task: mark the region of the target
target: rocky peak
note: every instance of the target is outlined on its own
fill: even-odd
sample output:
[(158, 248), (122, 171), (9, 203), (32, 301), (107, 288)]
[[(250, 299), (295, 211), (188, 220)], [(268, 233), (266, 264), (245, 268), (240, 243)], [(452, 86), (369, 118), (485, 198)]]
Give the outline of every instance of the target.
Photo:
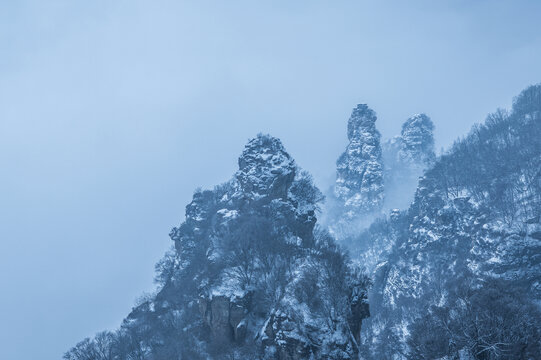
[(286, 198), (289, 189), (295, 177), (296, 171), (296, 166), (294, 161), (285, 150), (280, 140), (269, 135), (259, 134), (257, 137), (249, 141), (238, 160), (239, 169), (236, 174), (236, 178), (243, 192), (249, 197), (258, 198)]
[(365, 213), (379, 210), (383, 202), (383, 173), (382, 154), (380, 142), (381, 135), (375, 126), (376, 113), (365, 104), (359, 104), (353, 110), (348, 123), (348, 135), (349, 143), (345, 151), (339, 158), (337, 162), (337, 178), (334, 193), (337, 198), (343, 203), (346, 213)]
[(348, 121), (348, 139), (351, 141), (356, 138), (363, 137), (365, 133), (373, 134), (378, 133), (375, 127), (375, 123), (377, 119), (376, 113), (365, 104), (358, 104), (353, 110), (351, 115)]
[[(381, 344), (381, 348), (372, 349), (372, 358), (388, 358), (400, 348), (414, 351), (407, 358), (474, 358), (469, 352), (464, 356), (460, 355), (462, 345), (452, 348), (438, 347), (437, 354), (426, 348), (419, 350), (417, 341), (422, 338), (423, 347), (431, 341), (443, 339), (445, 344), (463, 344), (476, 336), (485, 339), (483, 333), (505, 331), (507, 340), (519, 333), (512, 348), (520, 348), (520, 343), (538, 345), (539, 329), (523, 330), (528, 322), (518, 317), (522, 313), (528, 320), (537, 315), (537, 311), (524, 310), (541, 299), (539, 280), (541, 274), (539, 216), (541, 185), (539, 178), (541, 143), (541, 122), (535, 120), (541, 112), (541, 91), (536, 87), (528, 89), (516, 99), (511, 114), (501, 109), (489, 116), (485, 124), (476, 126), (467, 137), (460, 140), (444, 155), (435, 160), (419, 180), (414, 201), (408, 209), (394, 221), (392, 216), (388, 222), (371, 227), (359, 241), (372, 245), (364, 251), (362, 259), (371, 259), (380, 248), (379, 244), (394, 244), (375, 271), (374, 282), (369, 298), (381, 317), (365, 325), (367, 344)], [(431, 151), (433, 126), (427, 117), (418, 115), (411, 118), (405, 123), (400, 141), (402, 149), (417, 156), (404, 159), (415, 159)], [(487, 323), (474, 329), (471, 334), (464, 327), (441, 336), (455, 325), (444, 318), (450, 313), (457, 322), (475, 321), (484, 316), (490, 320), (507, 313), (504, 327), (499, 323)], [(519, 351), (511, 351), (504, 358), (535, 358)], [(438, 333), (429, 321), (445, 323), (445, 330)], [(406, 325), (408, 329), (407, 342), (400, 339), (402, 332), (395, 329)], [(500, 315), (482, 315), (486, 309), (495, 309)], [(404, 171), (395, 177), (396, 183), (404, 181)], [(414, 164), (405, 162), (404, 168), (422, 169)], [(497, 302), (506, 297), (509, 290), (513, 301)], [(468, 302), (468, 314), (459, 311)], [(428, 308), (431, 314), (424, 317)], [(532, 353), (539, 354), (537, 347)], [(523, 299), (516, 294), (524, 294)]]
[(435, 157), (434, 150), (434, 140), (433, 135), (434, 125), (430, 118), (425, 114), (416, 114), (406, 120), (402, 126), (401, 137), (401, 144), (399, 154), (401, 161), (414, 162), (427, 164), (433, 161)]
[[(196, 190), (192, 201), (186, 208), (186, 220), (170, 233), (177, 251), (159, 265), (163, 287), (149, 304), (163, 312), (160, 316), (173, 318), (176, 328), (164, 330), (161, 318), (149, 320), (149, 311), (142, 307), (133, 312), (126, 328), (132, 330), (130, 326), (150, 328), (161, 343), (160, 348), (174, 348), (181, 358), (200, 359), (232, 357), (295, 360), (309, 358), (354, 359), (358, 351), (354, 344), (358, 341), (362, 322), (369, 314), (366, 298), (367, 280), (334, 243), (332, 237), (322, 230), (315, 231), (317, 208), (323, 197), (308, 173), (299, 169), (279, 139), (266, 135), (259, 135), (247, 143), (238, 161), (239, 167), (232, 180), (211, 190)], [(174, 337), (161, 338), (161, 334), (173, 331)], [(168, 306), (163, 309), (157, 299)], [(264, 357), (254, 354), (271, 354)]]

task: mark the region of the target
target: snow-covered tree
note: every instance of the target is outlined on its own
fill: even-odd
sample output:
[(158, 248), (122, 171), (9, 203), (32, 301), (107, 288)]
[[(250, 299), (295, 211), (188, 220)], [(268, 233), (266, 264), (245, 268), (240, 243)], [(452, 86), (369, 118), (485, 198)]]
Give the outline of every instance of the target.
[[(159, 287), (156, 293), (143, 298), (127, 317), (120, 329), (109, 337), (100, 336), (85, 340), (66, 353), (65, 360), (126, 359), (154, 360), (161, 359), (267, 359), (271, 360), (332, 359), (357, 359), (362, 320), (369, 316), (367, 297), (368, 279), (350, 261), (328, 232), (315, 228), (318, 205), (323, 197), (309, 174), (298, 167), (279, 139), (261, 134), (248, 142), (238, 160), (239, 168), (231, 180), (211, 190), (197, 190), (186, 208), (186, 219), (169, 234), (175, 245), (156, 266)], [(110, 358), (96, 356), (100, 353), (112, 354)]]

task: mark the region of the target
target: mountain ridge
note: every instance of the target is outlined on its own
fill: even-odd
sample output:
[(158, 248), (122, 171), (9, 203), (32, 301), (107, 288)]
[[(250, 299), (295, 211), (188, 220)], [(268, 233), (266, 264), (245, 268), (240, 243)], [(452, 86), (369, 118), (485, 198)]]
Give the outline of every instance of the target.
[[(323, 196), (308, 173), (301, 170), (276, 137), (260, 134), (248, 142), (238, 160), (239, 169), (231, 180), (210, 190), (197, 190), (186, 208), (186, 219), (169, 234), (175, 245), (156, 266), (158, 290), (135, 307), (116, 332), (101, 332), (92, 339), (85, 339), (65, 354), (66, 360), (99, 359), (282, 359), (438, 359), (453, 360), (534, 359), (541, 351), (541, 312), (541, 169), (541, 84), (526, 88), (513, 102), (512, 111), (497, 110), (439, 157), (434, 157), (433, 122), (424, 114), (414, 115), (405, 122), (400, 136), (381, 147), (375, 112), (363, 104), (354, 109), (347, 126), (350, 144), (337, 163), (337, 194), (347, 193), (338, 209), (329, 208), (344, 227), (352, 226), (347, 237), (338, 237), (338, 242), (349, 247), (350, 256), (325, 227), (316, 225)], [(421, 173), (411, 205), (381, 216), (385, 196), (404, 179), (412, 179)], [(354, 175), (367, 164), (375, 163), (376, 175), (367, 187), (354, 176), (347, 182), (348, 164), (353, 164)], [(362, 193), (370, 206), (346, 206), (348, 199)], [(352, 218), (376, 219), (364, 230)], [(347, 191), (339, 190), (348, 183)]]

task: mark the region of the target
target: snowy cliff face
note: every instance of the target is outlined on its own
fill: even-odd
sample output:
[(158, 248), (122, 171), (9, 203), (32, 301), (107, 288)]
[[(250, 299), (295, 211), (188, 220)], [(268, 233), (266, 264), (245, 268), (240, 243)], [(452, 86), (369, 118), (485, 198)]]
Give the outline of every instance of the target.
[(386, 141), (383, 146), (383, 156), (385, 167), (385, 208), (388, 209), (398, 208), (402, 210), (407, 209), (413, 200), (419, 177), (423, 175), (424, 171), (432, 165), (435, 159), (433, 134), (434, 126), (430, 118), (424, 114), (416, 114), (403, 123), (401, 134)]
[(296, 167), (295, 163), (278, 139), (264, 136), (259, 136), (249, 141), (239, 159), (239, 169), (236, 175), (236, 178), (241, 188), (241, 193), (254, 199), (269, 197), (279, 199), (286, 199), (288, 194), (287, 192), (291, 185), (295, 177)]
[(430, 164), (435, 160), (434, 145), (434, 140), (433, 135), (434, 125), (430, 118), (424, 114), (416, 114), (408, 119), (402, 126), (401, 137), (400, 135), (401, 143), (399, 154), (399, 158), (404, 162)]
[[(315, 229), (316, 213), (322, 195), (306, 172), (300, 170), (279, 140), (267, 135), (260, 135), (248, 142), (238, 161), (239, 168), (232, 180), (211, 190), (197, 191), (186, 209), (186, 220), (169, 234), (176, 247), (157, 265), (158, 291), (135, 307), (118, 331), (111, 335), (116, 345), (109, 347), (119, 359), (131, 358), (146, 359), (306, 359), (315, 358), (338, 359), (353, 359), (357, 357), (362, 319), (368, 317), (367, 290), (368, 280), (353, 266), (328, 233)], [(95, 338), (79, 345), (66, 355), (66, 359), (83, 359), (76, 354), (83, 348), (88, 354), (97, 343)]]
[[(278, 139), (262, 134), (249, 141), (238, 160), (239, 168), (230, 181), (211, 190), (197, 190), (187, 207), (185, 220), (169, 234), (175, 245), (156, 266), (157, 292), (142, 299), (116, 332), (103, 332), (76, 345), (64, 358), (69, 360), (142, 359), (268, 359), (289, 360), (312, 359), (466, 359), (470, 360), (537, 359), (541, 351), (541, 162), (541, 85), (527, 88), (515, 99), (511, 112), (499, 110), (435, 160), (433, 148), (433, 124), (426, 115), (415, 115), (404, 123), (401, 135), (389, 140), (384, 150), (386, 203), (383, 196), (382, 153), (375, 113), (365, 105), (356, 106), (348, 123), (349, 145), (337, 162), (337, 180), (334, 188), (331, 230), (344, 223), (347, 227), (353, 261), (336, 244), (333, 236), (315, 225), (322, 196), (308, 173), (300, 170)], [(367, 226), (359, 226), (360, 218), (370, 222), (383, 208), (391, 210)], [(371, 291), (368, 279), (359, 268), (364, 268), (373, 277)], [(399, 194), (415, 190), (413, 201)], [(395, 209), (392, 201), (403, 202)]]
[(337, 178), (333, 193), (328, 197), (325, 222), (335, 237), (355, 254), (362, 254), (362, 265), (370, 272), (374, 269), (377, 263), (386, 258), (394, 244), (394, 236), (380, 235), (377, 240), (364, 241), (369, 227), (385, 227), (386, 221), (382, 219), (388, 214), (395, 218), (411, 205), (420, 176), (433, 164), (435, 158), (433, 133), (434, 125), (426, 114), (417, 114), (406, 120), (402, 127), (401, 134), (388, 140), (380, 148), (380, 136), (375, 126), (376, 114), (365, 105), (359, 105), (354, 110), (348, 124), (348, 136), (350, 143), (337, 162)]
[[(363, 235), (362, 243), (392, 244), (392, 248), (375, 267), (375, 283), (370, 295), (373, 317), (367, 325), (363, 340), (368, 358), (381, 358), (381, 353), (400, 357), (404, 354), (411, 358), (453, 358), (459, 355), (476, 359), (533, 358), (539, 354), (539, 314), (532, 302), (541, 300), (541, 250), (539, 213), (541, 206), (541, 86), (526, 89), (517, 99), (510, 114), (500, 111), (489, 116), (485, 125), (475, 127), (466, 138), (456, 143), (448, 153), (439, 158), (420, 181), (412, 206), (400, 216), (399, 227), (393, 227), (391, 221), (373, 227)], [(497, 319), (507, 319), (500, 324)]]
[(354, 109), (348, 122), (348, 135), (349, 143), (345, 151), (337, 161), (337, 176), (334, 193), (337, 198), (342, 201), (346, 216), (351, 217), (361, 214), (379, 210), (383, 202), (384, 195), (383, 190), (383, 175), (382, 156), (380, 142), (381, 135), (376, 128), (375, 123), (377, 118), (375, 112), (365, 104), (360, 104)]

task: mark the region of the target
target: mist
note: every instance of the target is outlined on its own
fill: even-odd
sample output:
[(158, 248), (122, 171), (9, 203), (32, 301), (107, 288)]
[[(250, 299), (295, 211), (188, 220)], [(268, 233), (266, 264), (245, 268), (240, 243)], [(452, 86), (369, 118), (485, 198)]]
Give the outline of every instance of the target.
[(335, 161), (347, 144), (346, 123), (354, 105), (367, 102), (378, 114), (377, 127), (385, 140), (399, 133), (401, 124), (414, 113), (425, 112), (434, 120), (436, 149), (446, 148), (497, 107), (510, 107), (512, 97), (525, 87), (541, 80), (541, 35), (538, 20), (541, 4), (533, 1), (456, 1), (452, 2), (348, 1), (339, 4), (322, 2), (239, 2), (109, 1), (78, 2), (58, 0), (5, 2), (0, 3), (0, 144), (0, 284), (3, 296), (0, 301), (0, 343), (5, 359), (58, 359), (72, 344), (100, 330), (117, 328), (138, 296), (153, 289), (153, 266), (172, 244), (167, 233), (182, 221), (185, 207), (197, 187), (207, 188), (230, 178), (246, 140), (263, 131), (279, 138), (301, 167), (313, 174), (318, 187), (326, 190), (335, 179)]

